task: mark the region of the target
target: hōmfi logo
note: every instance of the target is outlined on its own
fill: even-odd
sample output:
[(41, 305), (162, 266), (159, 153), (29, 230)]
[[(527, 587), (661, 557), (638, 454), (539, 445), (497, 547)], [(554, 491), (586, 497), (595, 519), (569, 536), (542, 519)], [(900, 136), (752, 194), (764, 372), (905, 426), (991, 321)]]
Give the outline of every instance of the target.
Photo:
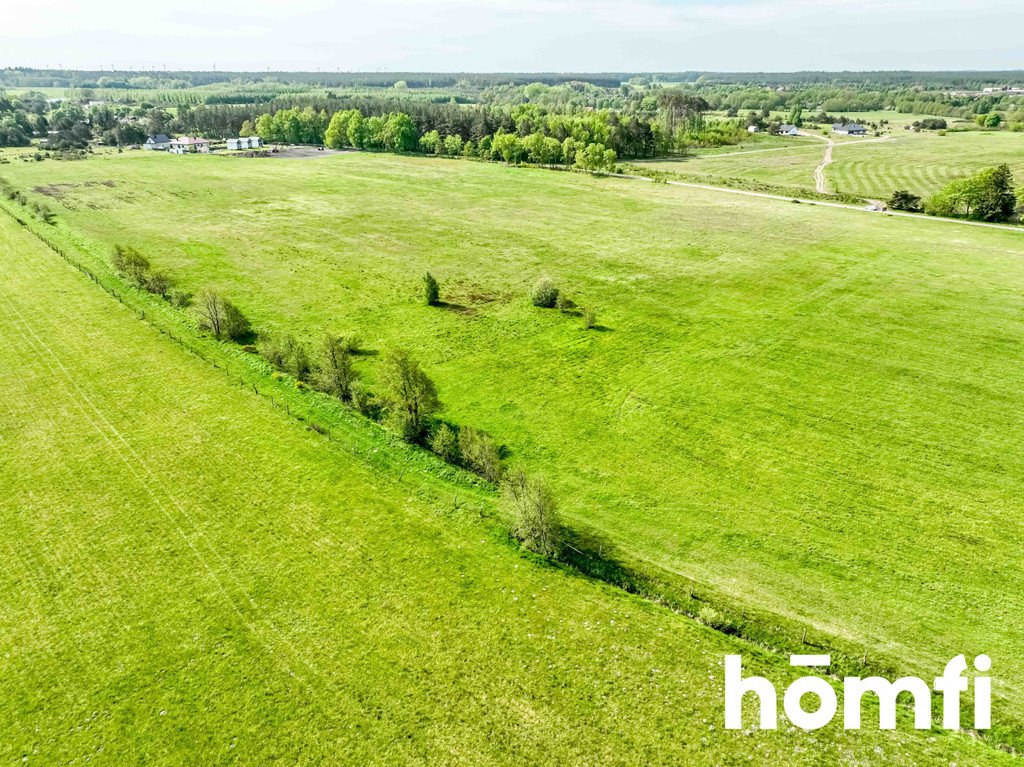
[[(843, 717), (845, 729), (861, 729), (861, 700), (868, 692), (877, 696), (879, 703), (879, 729), (895, 729), (897, 697), (902, 693), (909, 693), (913, 697), (914, 729), (930, 729), (932, 725), (931, 689), (925, 681), (916, 677), (903, 677), (892, 681), (875, 676), (866, 678), (848, 677), (843, 678)], [(777, 693), (773, 683), (763, 677), (742, 677), (742, 655), (728, 655), (725, 659), (725, 729), (741, 729), (743, 700), (746, 693), (753, 693), (758, 697), (761, 729), (777, 728)], [(791, 682), (783, 695), (783, 706), (786, 716), (796, 726), (806, 730), (820, 729), (832, 721), (838, 710), (838, 700), (834, 686), (821, 676), (806, 676)], [(933, 690), (942, 695), (942, 728), (953, 730), (960, 728), (961, 694), (969, 689), (970, 683), (964, 674), (968, 667), (964, 655), (958, 655), (947, 663), (942, 675), (934, 679)], [(977, 675), (974, 679), (974, 728), (978, 730), (991, 728), (991, 679)], [(831, 663), (830, 655), (791, 655), (790, 662), (793, 667), (827, 668)], [(991, 667), (991, 659), (986, 655), (978, 655), (973, 662), (977, 672), (987, 673)], [(808, 711), (803, 708), (802, 698), (809, 694), (816, 696), (820, 703), (816, 710)]]

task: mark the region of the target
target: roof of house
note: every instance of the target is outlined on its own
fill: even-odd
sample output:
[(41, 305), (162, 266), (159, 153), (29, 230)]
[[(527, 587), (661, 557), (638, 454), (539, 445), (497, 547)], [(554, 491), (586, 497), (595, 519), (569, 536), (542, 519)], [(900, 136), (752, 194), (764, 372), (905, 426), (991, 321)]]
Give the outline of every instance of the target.
[(185, 145), (206, 144), (210, 143), (208, 139), (197, 137), (183, 136), (173, 140), (170, 142), (174, 144)]
[(863, 126), (859, 124), (853, 123), (845, 124), (837, 123), (832, 126), (834, 130), (844, 130), (848, 132), (853, 131), (866, 131), (867, 129)]
[(799, 129), (796, 126), (788, 124), (782, 124), (779, 129), (781, 131), (788, 132)]
[(170, 137), (165, 134), (156, 134), (148, 137), (147, 139), (147, 143), (167, 143), (171, 141)]

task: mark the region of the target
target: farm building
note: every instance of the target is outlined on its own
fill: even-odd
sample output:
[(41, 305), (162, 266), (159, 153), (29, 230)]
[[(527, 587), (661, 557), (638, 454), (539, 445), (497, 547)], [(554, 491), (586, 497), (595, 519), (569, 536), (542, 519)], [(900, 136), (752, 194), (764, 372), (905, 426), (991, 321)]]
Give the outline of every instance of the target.
[(171, 141), (169, 149), (170, 153), (176, 154), (199, 153), (210, 153), (210, 141), (204, 138), (183, 136)]
[(262, 146), (262, 140), (257, 136), (248, 137), (227, 138), (227, 149), (231, 150), (254, 149)]
[(759, 126), (755, 125), (749, 125), (746, 130), (750, 133), (758, 133), (760, 130)]
[(156, 134), (148, 137), (144, 143), (143, 148), (149, 150), (153, 150), (166, 151), (170, 149), (172, 140), (170, 137), (164, 134)]
[(843, 123), (837, 123), (832, 125), (832, 132), (844, 135), (867, 135), (867, 130), (864, 126), (854, 123), (841, 124)]
[(799, 129), (795, 125), (784, 124), (779, 127), (778, 132), (779, 135), (787, 135), (794, 136), (799, 134)]

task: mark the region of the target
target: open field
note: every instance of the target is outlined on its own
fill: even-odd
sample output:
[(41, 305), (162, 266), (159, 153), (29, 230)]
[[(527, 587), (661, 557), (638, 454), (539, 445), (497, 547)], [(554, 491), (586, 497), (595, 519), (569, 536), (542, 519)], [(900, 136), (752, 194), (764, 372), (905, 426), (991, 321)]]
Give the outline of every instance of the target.
[[(1024, 577), (1017, 566), (1022, 535), (1017, 498), (1024, 475), (1021, 410), (1024, 271), (1024, 238), (1018, 233), (950, 228), (937, 222), (897, 219), (623, 181), (475, 163), (347, 153), (308, 163), (137, 154), (109, 155), (82, 162), (11, 163), (0, 172), (25, 189), (40, 187), (67, 227), (98, 255), (116, 241), (137, 246), (191, 288), (213, 283), (235, 297), (260, 328), (287, 329), (313, 341), (324, 329), (359, 332), (374, 350), (397, 343), (414, 349), (438, 382), (449, 419), (485, 428), (509, 446), (512, 459), (552, 478), (570, 521), (602, 532), (624, 558), (694, 582), (741, 608), (765, 610), (928, 676), (963, 647), (985, 648), (1000, 664), (996, 687), (1002, 721), (1024, 719), (1024, 658), (1011, 617), (1023, 610)], [(531, 307), (525, 295), (539, 274), (550, 274), (583, 307), (597, 307), (603, 332), (584, 332), (579, 319)], [(427, 308), (418, 302), (418, 276), (427, 268), (440, 278), (448, 309)]]
[[(897, 129), (885, 134), (886, 141), (829, 135), (836, 143), (832, 164), (826, 168), (825, 175), (831, 190), (877, 199), (888, 199), (895, 189), (908, 189), (923, 198), (933, 194), (953, 179), (1004, 163), (1008, 163), (1019, 181), (1024, 179), (1024, 134), (1011, 132), (968, 131), (950, 132), (943, 136), (934, 131), (918, 133)], [(814, 168), (821, 161), (825, 141), (809, 138), (785, 139), (790, 145), (771, 149), (768, 144), (731, 146), (731, 151), (697, 151), (689, 157), (638, 161), (636, 166), (681, 174), (708, 182), (736, 179), (814, 189)]]
[(787, 145), (780, 147), (759, 146), (742, 149), (746, 144), (736, 147), (734, 151), (696, 152), (689, 156), (638, 161), (634, 163), (637, 167), (680, 174), (710, 182), (732, 178), (814, 189), (814, 169), (820, 161), (825, 147), (825, 142), (814, 138), (786, 139)]
[(833, 187), (849, 193), (886, 199), (897, 189), (907, 189), (923, 198), (931, 195), (956, 178), (1004, 163), (1010, 164), (1018, 183), (1024, 182), (1024, 133), (974, 131), (954, 132), (941, 136), (933, 132), (916, 133), (895, 130), (891, 142), (865, 144), (861, 146), (838, 145), (833, 154), (833, 164), (827, 169), (827, 176)]
[(375, 764), (426, 763), (441, 752), (447, 764), (677, 764), (694, 763), (861, 764), (883, 757), (887, 764), (1010, 764), (1012, 758), (969, 738), (910, 731), (846, 733), (835, 726), (816, 734), (813, 753), (800, 732), (730, 733), (720, 729), (723, 654), (743, 651), (750, 670), (785, 683), (791, 673), (780, 660), (649, 603), (520, 556), (474, 516), (445, 511), (439, 484), (372, 471), (362, 458), (314, 433), (161, 335), (4, 216), (0, 220), (0, 478), (3, 488), (0, 641), (5, 657), (0, 673), (0, 761), (14, 764)]

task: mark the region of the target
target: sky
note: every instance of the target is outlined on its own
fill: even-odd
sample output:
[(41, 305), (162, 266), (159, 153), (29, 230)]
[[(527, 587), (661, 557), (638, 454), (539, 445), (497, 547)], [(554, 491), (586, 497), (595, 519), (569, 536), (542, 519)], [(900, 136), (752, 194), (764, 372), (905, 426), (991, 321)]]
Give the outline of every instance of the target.
[(358, 71), (573, 71), (577, 72), (871, 70), (891, 69), (940, 70), (1024, 68), (1024, 2), (1017, 0), (578, 0), (395, 0), (352, 2), (321, 0), (234, 0), (157, 2), (114, 0), (0, 0), (0, 66), (136, 69)]

